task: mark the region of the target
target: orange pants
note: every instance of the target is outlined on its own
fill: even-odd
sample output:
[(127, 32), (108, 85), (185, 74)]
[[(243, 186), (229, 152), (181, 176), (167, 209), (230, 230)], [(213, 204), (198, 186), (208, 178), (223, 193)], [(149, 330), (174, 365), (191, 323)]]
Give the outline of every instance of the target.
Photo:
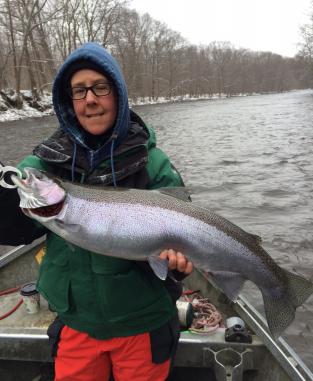
[(164, 381), (168, 376), (170, 365), (170, 360), (157, 364), (152, 363), (152, 359), (149, 333), (140, 334), (135, 336), (116, 338), (105, 340), (99, 340), (92, 338), (85, 333), (79, 332), (66, 326), (62, 329), (57, 354), (55, 361), (55, 381), (108, 381), (112, 370), (115, 381)]

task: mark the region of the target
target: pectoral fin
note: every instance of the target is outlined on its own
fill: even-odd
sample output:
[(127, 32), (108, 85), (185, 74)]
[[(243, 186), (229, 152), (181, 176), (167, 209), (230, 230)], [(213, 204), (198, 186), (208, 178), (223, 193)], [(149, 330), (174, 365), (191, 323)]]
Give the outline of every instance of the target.
[(165, 280), (168, 274), (168, 260), (166, 259), (161, 259), (160, 257), (156, 256), (150, 256), (148, 259), (148, 261), (153, 271), (158, 278), (162, 280)]
[(67, 224), (60, 220), (55, 220), (55, 224), (59, 226), (59, 228), (60, 228), (67, 232), (73, 233), (77, 233), (81, 230), (81, 226), (78, 224)]

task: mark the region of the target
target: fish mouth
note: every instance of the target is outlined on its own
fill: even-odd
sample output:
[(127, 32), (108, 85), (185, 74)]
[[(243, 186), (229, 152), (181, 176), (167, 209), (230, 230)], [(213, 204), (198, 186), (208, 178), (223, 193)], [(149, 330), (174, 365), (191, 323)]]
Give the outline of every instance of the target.
[(20, 179), (15, 176), (11, 176), (13, 183), (17, 186), (20, 199), (20, 207), (25, 210), (35, 210), (41, 215), (51, 214), (54, 215), (54, 211), (58, 209), (57, 205), (62, 204), (66, 196), (65, 190), (59, 185), (57, 181), (50, 178), (42, 172), (34, 168), (24, 168), (24, 173), (26, 174), (26, 178)]
[(52, 217), (58, 215), (61, 211), (63, 207), (64, 203), (64, 200), (52, 205), (39, 207), (35, 208), (22, 208), (26, 213), (27, 215), (29, 212), (38, 216), (41, 217), (47, 218)]

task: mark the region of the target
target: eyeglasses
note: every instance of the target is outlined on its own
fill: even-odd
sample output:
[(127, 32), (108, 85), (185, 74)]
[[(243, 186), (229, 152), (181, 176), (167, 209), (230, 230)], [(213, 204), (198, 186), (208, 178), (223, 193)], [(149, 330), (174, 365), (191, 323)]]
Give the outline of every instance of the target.
[(102, 96), (106, 96), (110, 94), (112, 89), (111, 84), (109, 83), (99, 83), (92, 86), (86, 87), (78, 86), (80, 87), (73, 87), (69, 90), (69, 94), (73, 100), (81, 100), (86, 98), (87, 94), (87, 93), (90, 89), (94, 95), (98, 97)]

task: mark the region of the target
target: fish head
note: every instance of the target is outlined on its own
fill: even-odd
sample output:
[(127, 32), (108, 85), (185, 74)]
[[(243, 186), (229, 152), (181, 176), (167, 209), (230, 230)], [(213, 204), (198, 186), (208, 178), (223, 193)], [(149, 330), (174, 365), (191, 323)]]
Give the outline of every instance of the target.
[(66, 195), (65, 191), (55, 180), (50, 178), (41, 171), (34, 168), (25, 168), (24, 171), (26, 177), (21, 179), (16, 176), (11, 176), (12, 180), (17, 187), (20, 200), (20, 207), (24, 209), (33, 209), (55, 205), (61, 203), (65, 199)]

